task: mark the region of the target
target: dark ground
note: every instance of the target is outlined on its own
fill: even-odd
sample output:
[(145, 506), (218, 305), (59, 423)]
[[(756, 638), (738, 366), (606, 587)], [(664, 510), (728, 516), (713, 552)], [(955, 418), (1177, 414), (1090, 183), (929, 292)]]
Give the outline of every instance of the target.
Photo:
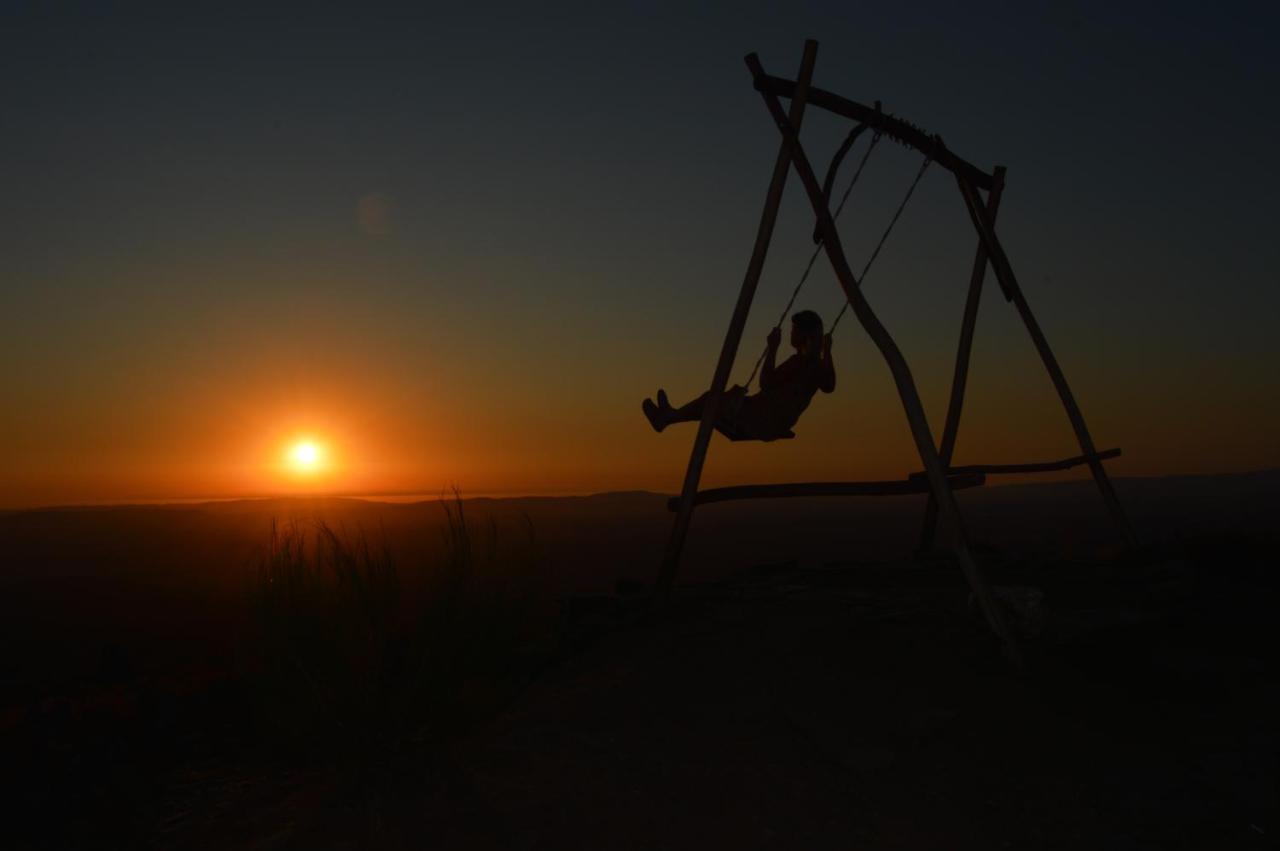
[[(259, 735), (233, 658), (243, 629), (244, 565), (261, 545), (271, 515), (317, 507), (256, 504), (0, 515), (6, 564), (2, 736), (15, 847), (333, 848), (442, 846), (468, 848), (1262, 848), (1276, 844), (1280, 705), (1274, 517), (1280, 502), (1280, 476), (1267, 475), (1121, 482), (1122, 493), (1150, 546), (1141, 559), (1115, 555), (1089, 486), (1069, 483), (964, 494), (970, 526), (997, 585), (1043, 591), (1040, 609), (1024, 607), (1029, 671), (1016, 675), (966, 605), (966, 590), (953, 563), (908, 558), (921, 507), (913, 499), (707, 508), (699, 515), (687, 583), (663, 615), (637, 621), (639, 595), (601, 593), (623, 577), (648, 576), (669, 520), (653, 494), (474, 505), (504, 522), (524, 510), (534, 521), (559, 606), (554, 644), (531, 663), (520, 688), (473, 704), (483, 708), (434, 746), (353, 776), (320, 753), (300, 754)], [(320, 510), (364, 528), (375, 518), (403, 558), (436, 545), (431, 507), (323, 505)]]

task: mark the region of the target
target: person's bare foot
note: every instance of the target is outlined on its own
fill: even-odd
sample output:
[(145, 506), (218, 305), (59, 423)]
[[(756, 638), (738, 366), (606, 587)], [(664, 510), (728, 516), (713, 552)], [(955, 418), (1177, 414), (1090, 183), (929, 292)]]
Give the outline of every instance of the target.
[(662, 411), (651, 399), (645, 399), (642, 404), (642, 409), (646, 417), (655, 431), (660, 433), (666, 427), (667, 423)]

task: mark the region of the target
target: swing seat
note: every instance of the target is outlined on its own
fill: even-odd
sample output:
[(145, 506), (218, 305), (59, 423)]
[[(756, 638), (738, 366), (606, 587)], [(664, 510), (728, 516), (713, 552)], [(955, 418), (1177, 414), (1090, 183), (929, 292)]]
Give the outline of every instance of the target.
[[(714, 425), (715, 429), (732, 442), (746, 442), (751, 441), (770, 442), (786, 439), (794, 439), (796, 435), (789, 429), (778, 431), (766, 428), (767, 423), (757, 422), (753, 428), (753, 419), (757, 421), (761, 418), (751, 416), (749, 412), (745, 419), (743, 418), (742, 396), (738, 395), (735, 405), (732, 401), (727, 409), (718, 415)], [(741, 395), (746, 395), (743, 389)]]
[(756, 436), (732, 430), (727, 430), (717, 423), (716, 429), (731, 442), (748, 442), (752, 441), (765, 442), (773, 442), (779, 440), (795, 439), (795, 433), (789, 430), (776, 436), (764, 437)]
[(718, 413), (713, 427), (731, 442), (746, 442), (751, 441), (768, 442), (796, 438), (795, 433), (789, 429), (779, 430), (766, 418), (762, 419), (759, 410), (748, 407), (747, 388), (742, 385), (736, 385), (726, 391), (726, 403)]

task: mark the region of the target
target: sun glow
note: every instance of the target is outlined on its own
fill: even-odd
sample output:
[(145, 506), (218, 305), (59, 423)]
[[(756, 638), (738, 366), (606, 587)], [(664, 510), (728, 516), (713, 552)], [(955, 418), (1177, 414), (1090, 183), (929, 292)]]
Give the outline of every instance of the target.
[(322, 446), (313, 440), (306, 439), (297, 441), (289, 447), (287, 454), (287, 461), (289, 466), (295, 473), (306, 474), (314, 474), (320, 472), (324, 464), (324, 458), (325, 454)]

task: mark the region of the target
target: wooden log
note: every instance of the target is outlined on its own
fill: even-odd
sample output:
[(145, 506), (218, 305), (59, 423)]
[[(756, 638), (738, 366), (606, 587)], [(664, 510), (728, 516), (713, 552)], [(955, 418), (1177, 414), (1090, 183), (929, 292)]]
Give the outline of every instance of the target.
[[(761, 216), (753, 249), (722, 347), (695, 439), (682, 488), (680, 509), (677, 513), (655, 584), (655, 597), (666, 597), (673, 585), (695, 504), (695, 497), (722, 395), (728, 380), (768, 251), (786, 181), (790, 171), (792, 145), (785, 137), (780, 145)], [(798, 129), (803, 118), (807, 92), (816, 60), (817, 42), (807, 39), (790, 109), (790, 120)]]
[[(822, 190), (795, 130), (775, 95), (761, 91), (765, 104), (781, 134), (792, 146), (791, 160), (803, 185), (817, 219), (823, 240), (822, 244), (854, 314), (877, 346), (888, 365), (901, 399), (911, 433), (927, 473), (931, 489), (953, 534), (953, 552), (993, 632), (1003, 640), (1007, 651), (1017, 666), (1022, 664), (1017, 643), (978, 566), (968, 548), (956, 503), (937, 452), (920, 398), (904, 356), (865, 298), (849, 265)], [(758, 80), (766, 75), (757, 56), (752, 54), (745, 58), (754, 78)]]
[(1137, 548), (1137, 540), (1094, 444), (1080, 409), (1071, 391), (1064, 374), (1017, 281), (1011, 265), (995, 232), (993, 224), (979, 200), (974, 186), (958, 173), (956, 179), (971, 219), (990, 256), (993, 268), (1005, 292), (1009, 294), (1028, 332), (1058, 394), (1072, 427), (1083, 455), (1089, 458), (1089, 465), (1096, 484), (1123, 540), (1130, 549)]
[[(1060, 471), (1095, 462), (1116, 458), (1122, 454), (1121, 449), (1113, 448), (1090, 455), (1082, 455), (1054, 461), (1016, 464), (979, 464), (948, 467), (948, 476), (963, 476), (976, 474), (989, 475), (1000, 475), (1023, 474)], [(925, 475), (922, 470), (909, 475), (909, 479), (921, 478)]]
[[(929, 134), (907, 121), (816, 87), (808, 87), (806, 94), (807, 103), (870, 126), (906, 145), (933, 156), (935, 162), (954, 173), (962, 174), (974, 185), (982, 189), (990, 189), (994, 184), (994, 177), (950, 151), (938, 138)], [(796, 90), (797, 82), (766, 75), (755, 79), (755, 88), (763, 94), (791, 98)]]
[[(971, 274), (963, 317), (947, 413), (938, 454), (944, 467), (949, 466), (952, 459), (967, 385), (967, 377), (975, 328), (988, 261), (984, 243), (979, 239)], [(933, 549), (936, 532), (937, 502), (930, 496), (926, 509), (921, 536), (920, 551), (927, 553)], [(997, 165), (993, 175), (994, 181), (986, 202), (986, 208), (993, 223), (997, 213), (1004, 186), (1005, 168)]]
[[(695, 499), (696, 505), (702, 505), (733, 500), (808, 497), (836, 497), (891, 496), (928, 493), (931, 487), (925, 478), (908, 477), (908, 479), (881, 481), (788, 483), (732, 486), (699, 491)], [(982, 486), (986, 476), (971, 473), (949, 477), (950, 487), (954, 490)], [(681, 502), (680, 497), (671, 497), (668, 501), (668, 510), (675, 511), (679, 509)]]

